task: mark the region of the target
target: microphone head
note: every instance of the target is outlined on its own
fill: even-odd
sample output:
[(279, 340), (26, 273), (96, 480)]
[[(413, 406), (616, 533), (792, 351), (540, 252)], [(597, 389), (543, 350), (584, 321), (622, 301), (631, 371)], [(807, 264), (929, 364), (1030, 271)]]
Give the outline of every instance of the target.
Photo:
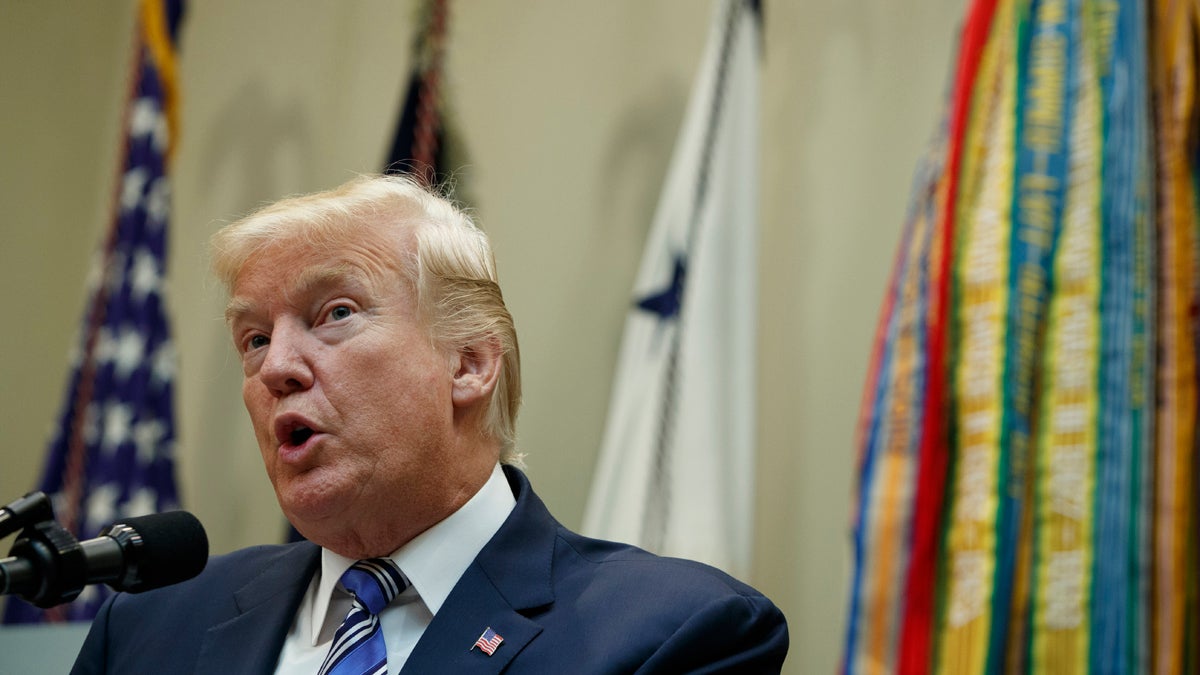
[(150, 590), (181, 582), (196, 576), (204, 569), (208, 558), (208, 540), (203, 526), (195, 516), (185, 511), (171, 511), (144, 516), (127, 518), (113, 525), (110, 532), (127, 527), (142, 540), (125, 550), (137, 567), (132, 579), (109, 584), (117, 590), (135, 593)]

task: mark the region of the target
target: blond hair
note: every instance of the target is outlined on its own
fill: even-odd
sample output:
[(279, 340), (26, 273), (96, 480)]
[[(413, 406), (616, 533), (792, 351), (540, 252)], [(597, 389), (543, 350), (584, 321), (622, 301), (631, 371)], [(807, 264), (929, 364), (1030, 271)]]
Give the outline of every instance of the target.
[(356, 232), (377, 228), (401, 241), (410, 231), (416, 243), (405, 260), (395, 260), (396, 267), (415, 289), (418, 311), (436, 345), (457, 351), (481, 340), (495, 341), (501, 352), (500, 374), (485, 414), (483, 432), (500, 443), (503, 463), (520, 464), (521, 457), (515, 448), (515, 423), (521, 399), (519, 348), (513, 320), (504, 303), (489, 240), (466, 213), (448, 199), (401, 175), (364, 175), (330, 191), (290, 197), (264, 207), (216, 232), (211, 241), (212, 271), (230, 293), (243, 266), (253, 254), (270, 243), (285, 240), (318, 247), (337, 246)]

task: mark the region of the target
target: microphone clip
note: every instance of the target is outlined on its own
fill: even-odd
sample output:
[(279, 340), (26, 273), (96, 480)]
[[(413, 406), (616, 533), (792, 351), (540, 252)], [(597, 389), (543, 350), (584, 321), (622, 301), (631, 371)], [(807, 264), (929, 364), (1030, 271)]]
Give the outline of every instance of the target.
[(42, 491), (31, 492), (12, 502), (0, 508), (0, 537), (5, 537), (31, 524), (55, 520), (51, 500)]
[(14, 593), (38, 607), (49, 608), (75, 599), (87, 583), (87, 563), (83, 548), (75, 536), (54, 520), (47, 520), (26, 526), (10, 550), (9, 564), (0, 576), (0, 594)]

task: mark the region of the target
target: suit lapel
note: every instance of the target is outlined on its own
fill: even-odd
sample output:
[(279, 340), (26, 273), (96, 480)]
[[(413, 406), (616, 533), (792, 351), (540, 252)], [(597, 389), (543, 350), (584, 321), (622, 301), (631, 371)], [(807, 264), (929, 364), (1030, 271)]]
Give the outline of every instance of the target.
[[(402, 669), (401, 673), (458, 672), (500, 673), (523, 647), (541, 632), (541, 626), (516, 612), (490, 583), (474, 563), (463, 576), (422, 636)], [(473, 644), (489, 627), (504, 640), (490, 656)]]
[[(518, 470), (504, 467), (517, 501), (512, 513), (459, 580), (417, 644), (401, 673), (456, 672), (500, 673), (519, 652), (542, 632), (542, 625), (526, 617), (529, 610), (550, 605), (554, 600), (551, 574), (557, 524), (531, 489), (527, 480)], [(491, 656), (473, 644), (489, 627), (504, 640)]]
[[(319, 548), (310, 544), (289, 547), (262, 560), (250, 581), (234, 592), (235, 613), (229, 619), (210, 628), (204, 636), (196, 666), (196, 673), (273, 673), (285, 638), (301, 601), (319, 561)], [(297, 574), (295, 570), (303, 570), (304, 574)], [(257, 635), (260, 639), (247, 639)]]

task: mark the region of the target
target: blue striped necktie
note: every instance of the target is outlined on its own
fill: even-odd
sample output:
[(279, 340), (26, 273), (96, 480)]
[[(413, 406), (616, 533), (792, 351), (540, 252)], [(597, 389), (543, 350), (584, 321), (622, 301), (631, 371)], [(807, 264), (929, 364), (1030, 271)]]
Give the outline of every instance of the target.
[(396, 564), (387, 557), (357, 561), (340, 578), (341, 585), (354, 596), (353, 606), (336, 632), (329, 652), (319, 671), (319, 675), (387, 675), (386, 646), (377, 616), (407, 585)]

